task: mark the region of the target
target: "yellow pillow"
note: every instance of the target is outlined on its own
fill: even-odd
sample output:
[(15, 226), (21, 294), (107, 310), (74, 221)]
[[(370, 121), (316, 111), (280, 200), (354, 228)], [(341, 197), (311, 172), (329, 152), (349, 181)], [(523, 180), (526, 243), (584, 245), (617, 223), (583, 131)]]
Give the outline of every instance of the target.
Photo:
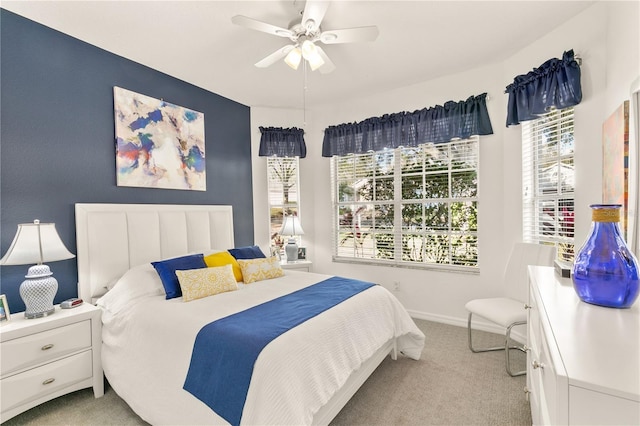
[(236, 260), (228, 251), (222, 251), (205, 256), (204, 259), (205, 262), (208, 267), (214, 267), (223, 266), (229, 264), (232, 266), (234, 276), (237, 282), (239, 282), (243, 280), (241, 269)]
[(238, 288), (232, 269), (232, 265), (228, 264), (224, 266), (186, 270), (175, 270), (182, 292), (183, 301), (186, 302), (229, 291), (237, 290)]
[(246, 284), (258, 281), (280, 277), (284, 275), (284, 272), (281, 267), (277, 257), (273, 256), (268, 258), (242, 259), (238, 259), (237, 261), (241, 268), (244, 282)]

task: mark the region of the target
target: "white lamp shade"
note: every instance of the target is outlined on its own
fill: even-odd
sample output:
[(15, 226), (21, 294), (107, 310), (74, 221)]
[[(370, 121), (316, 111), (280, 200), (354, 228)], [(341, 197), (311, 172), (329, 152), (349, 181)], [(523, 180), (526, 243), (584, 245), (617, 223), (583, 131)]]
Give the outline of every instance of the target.
[(308, 59), (309, 64), (312, 71), (314, 71), (320, 67), (325, 63), (322, 57), (317, 53), (316, 54), (309, 58)]
[(15, 237), (8, 250), (0, 261), (0, 265), (17, 265), (41, 263), (70, 259), (76, 256), (69, 252), (60, 238), (55, 228), (55, 223), (40, 223), (37, 220), (32, 223), (19, 224)]
[(305, 40), (302, 44), (301, 48), (301, 52), (304, 59), (308, 61), (309, 64), (312, 71), (314, 71), (318, 68), (324, 65), (324, 60), (320, 55), (317, 47), (313, 42), (309, 40)]
[(279, 234), (285, 236), (289, 236), (304, 235), (304, 231), (297, 216), (285, 216), (284, 219), (283, 224), (281, 228)]
[(302, 56), (307, 60), (309, 60), (312, 56), (317, 55), (317, 49), (315, 45), (312, 41), (308, 40), (305, 40), (302, 44), (301, 48)]
[(296, 47), (290, 51), (285, 58), (285, 63), (292, 68), (292, 69), (297, 70), (301, 61), (302, 57), (302, 54), (300, 48)]

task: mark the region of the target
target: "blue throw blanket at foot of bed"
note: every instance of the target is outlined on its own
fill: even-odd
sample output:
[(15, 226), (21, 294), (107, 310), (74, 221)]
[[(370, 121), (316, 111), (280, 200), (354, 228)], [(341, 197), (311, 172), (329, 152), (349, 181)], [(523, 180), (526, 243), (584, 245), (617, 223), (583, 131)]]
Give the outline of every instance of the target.
[(188, 373), (183, 388), (205, 403), (218, 414), (233, 425), (239, 425), (255, 362), (262, 349), (274, 339), (294, 327), (376, 284), (339, 277), (333, 277), (321, 282), (208, 324), (199, 331), (195, 341)]

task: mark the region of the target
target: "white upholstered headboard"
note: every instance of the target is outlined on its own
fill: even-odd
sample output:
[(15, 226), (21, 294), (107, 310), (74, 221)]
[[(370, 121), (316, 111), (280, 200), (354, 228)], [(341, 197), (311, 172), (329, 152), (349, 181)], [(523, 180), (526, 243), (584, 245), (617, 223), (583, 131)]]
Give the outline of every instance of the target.
[(231, 206), (198, 205), (114, 204), (75, 204), (78, 272), (78, 291), (79, 297), (91, 303), (105, 293), (107, 284), (118, 278), (130, 268), (149, 262), (192, 253), (209, 251), (213, 249), (226, 249), (234, 247), (233, 216)]

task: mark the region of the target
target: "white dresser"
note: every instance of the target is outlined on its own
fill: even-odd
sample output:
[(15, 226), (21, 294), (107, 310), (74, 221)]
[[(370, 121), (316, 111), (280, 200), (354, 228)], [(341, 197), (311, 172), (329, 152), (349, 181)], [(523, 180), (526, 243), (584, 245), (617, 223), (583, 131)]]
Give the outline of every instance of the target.
[(56, 306), (54, 314), (43, 318), (33, 319), (26, 319), (22, 312), (11, 315), (11, 321), (0, 326), (0, 421), (3, 422), (37, 405), (67, 393), (92, 386), (96, 398), (104, 395), (104, 385), (101, 361), (101, 310), (95, 306), (86, 303), (78, 307), (63, 310)]
[(529, 266), (530, 282), (527, 355), (527, 382), (534, 425), (640, 425), (640, 300), (630, 309), (617, 309), (595, 306), (582, 302), (574, 291), (571, 279), (559, 277), (551, 267), (539, 267)]

